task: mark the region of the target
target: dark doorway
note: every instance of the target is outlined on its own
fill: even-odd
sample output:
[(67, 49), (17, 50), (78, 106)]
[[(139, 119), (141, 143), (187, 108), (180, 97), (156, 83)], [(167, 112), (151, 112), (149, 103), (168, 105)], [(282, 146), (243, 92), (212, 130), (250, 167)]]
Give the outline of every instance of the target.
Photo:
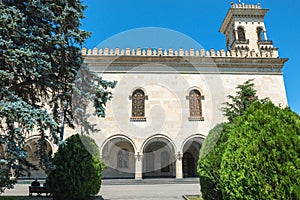
[(195, 177), (196, 173), (196, 166), (195, 159), (191, 153), (187, 152), (185, 152), (183, 156), (183, 174), (184, 178), (189, 177)]
[(182, 167), (183, 175), (184, 178), (191, 177), (198, 177), (197, 166), (199, 157), (199, 153), (201, 148), (202, 142), (203, 144), (203, 139), (199, 137), (200, 138), (196, 137), (198, 138), (193, 138), (187, 141), (184, 146), (183, 149)]

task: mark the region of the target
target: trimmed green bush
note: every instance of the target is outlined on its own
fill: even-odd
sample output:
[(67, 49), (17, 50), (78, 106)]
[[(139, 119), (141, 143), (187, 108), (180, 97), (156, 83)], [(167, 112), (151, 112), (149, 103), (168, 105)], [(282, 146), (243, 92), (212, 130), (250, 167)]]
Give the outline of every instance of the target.
[(53, 162), (55, 169), (51, 171), (46, 181), (47, 186), (53, 193), (54, 199), (61, 200), (67, 199), (78, 200), (84, 200), (89, 199), (90, 196), (98, 193), (100, 189), (101, 183), (102, 163), (100, 159), (100, 153), (96, 144), (94, 140), (86, 136), (73, 135), (66, 140), (63, 144), (61, 144), (58, 151), (53, 158)]
[(198, 164), (198, 170), (200, 181), (202, 197), (206, 200), (222, 200), (222, 195), (220, 179), (220, 174), (219, 170), (220, 170), (222, 156), (225, 150), (227, 138), (226, 130), (229, 128), (229, 124), (218, 124), (210, 131), (201, 149)]
[(300, 117), (288, 108), (282, 109), (269, 102), (263, 104), (259, 102), (254, 102), (241, 117), (235, 118), (233, 122), (234, 126), (229, 132), (229, 136), (224, 154), (222, 158), (220, 176), (223, 199), (236, 199), (251, 200), (255, 199), (266, 200), (280, 199), (289, 200), (293, 200), (300, 199)]

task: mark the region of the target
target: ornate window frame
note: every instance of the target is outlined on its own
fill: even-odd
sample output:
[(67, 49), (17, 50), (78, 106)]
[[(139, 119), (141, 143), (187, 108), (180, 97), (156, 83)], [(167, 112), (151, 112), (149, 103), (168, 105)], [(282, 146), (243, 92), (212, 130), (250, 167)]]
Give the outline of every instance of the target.
[(148, 100), (148, 96), (146, 95), (144, 90), (140, 88), (138, 88), (133, 91), (131, 96), (129, 96), (129, 100), (131, 100), (131, 114), (130, 121), (140, 122), (144, 122), (146, 121), (145, 112), (145, 100)]
[[(206, 99), (205, 98), (202, 94), (200, 90), (197, 88), (193, 88), (189, 90), (188, 96), (186, 96), (186, 98), (189, 102), (189, 115), (188, 120), (191, 121), (204, 121), (202, 105), (202, 101)], [(198, 93), (198, 95), (193, 94), (193, 92)]]

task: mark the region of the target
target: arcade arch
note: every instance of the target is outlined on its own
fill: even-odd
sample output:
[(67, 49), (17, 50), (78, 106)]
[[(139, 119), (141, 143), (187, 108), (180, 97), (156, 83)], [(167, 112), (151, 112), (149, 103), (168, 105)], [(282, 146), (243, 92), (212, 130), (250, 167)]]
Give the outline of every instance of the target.
[(204, 141), (204, 137), (203, 136), (199, 134), (200, 135), (196, 134), (198, 135), (194, 135), (186, 139), (182, 147), (182, 172), (183, 178), (190, 177), (196, 177), (198, 176), (197, 169), (197, 165), (199, 157), (200, 150), (202, 145)]
[(103, 159), (104, 163), (107, 167), (103, 172), (102, 177), (105, 178), (134, 178), (135, 176), (135, 155), (136, 149), (135, 145), (132, 140), (125, 136), (121, 135), (117, 135), (107, 139), (104, 143), (101, 149), (102, 161)]
[(171, 139), (165, 136), (161, 135), (156, 135), (146, 140), (142, 146), (143, 158), (143, 178), (148, 178), (169, 177), (174, 177), (176, 176), (175, 155), (175, 146)]

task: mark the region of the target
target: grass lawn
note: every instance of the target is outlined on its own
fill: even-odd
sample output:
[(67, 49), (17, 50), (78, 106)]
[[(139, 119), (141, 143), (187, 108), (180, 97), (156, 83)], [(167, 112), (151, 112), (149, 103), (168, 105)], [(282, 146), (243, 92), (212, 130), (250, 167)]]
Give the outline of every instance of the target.
[(193, 195), (187, 195), (188, 199), (191, 200), (203, 200), (203, 198), (198, 195), (197, 196)]

